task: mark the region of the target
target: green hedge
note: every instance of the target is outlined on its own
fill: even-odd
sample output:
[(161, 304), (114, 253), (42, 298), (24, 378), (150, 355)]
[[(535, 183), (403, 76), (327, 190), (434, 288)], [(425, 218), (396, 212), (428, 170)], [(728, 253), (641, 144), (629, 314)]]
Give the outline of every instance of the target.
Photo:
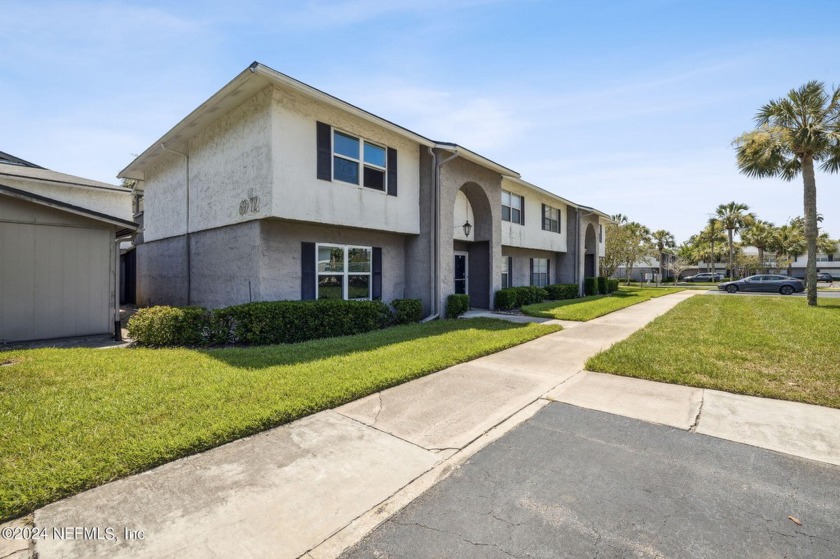
[(587, 296), (598, 295), (597, 277), (584, 277), (584, 294)]
[(496, 292), (494, 305), (497, 310), (510, 310), (518, 306), (518, 294), (515, 288), (505, 288)]
[(607, 282), (607, 278), (603, 276), (597, 277), (598, 294), (605, 294), (609, 293)]
[(619, 284), (620, 280), (618, 279), (612, 279), (612, 278), (607, 280), (607, 287), (608, 293), (612, 293), (618, 291), (619, 287)]
[(389, 307), (380, 301), (317, 300), (313, 301), (281, 301), (249, 303), (211, 311), (195, 307), (176, 308), (172, 307), (154, 307), (139, 310), (130, 320), (128, 326), (129, 335), (138, 345), (161, 346), (226, 344), (231, 343), (257, 345), (300, 342), (315, 339), (357, 334), (383, 328), (391, 324), (392, 316)]
[(469, 310), (469, 295), (463, 294), (453, 294), (448, 296), (446, 307), (446, 318), (457, 318)]
[(577, 284), (554, 284), (546, 287), (545, 289), (547, 293), (547, 298), (553, 300), (564, 300), (577, 298), (579, 293)]
[(212, 320), (211, 315), (207, 310), (201, 307), (183, 307), (158, 306), (138, 309), (129, 321), (127, 326), (129, 337), (135, 340), (138, 344), (155, 347), (168, 346), (186, 346), (202, 344), (209, 334)]
[(396, 323), (401, 324), (415, 323), (420, 321), (422, 317), (422, 301), (419, 299), (394, 299), (391, 304), (395, 311), (395, 317)]

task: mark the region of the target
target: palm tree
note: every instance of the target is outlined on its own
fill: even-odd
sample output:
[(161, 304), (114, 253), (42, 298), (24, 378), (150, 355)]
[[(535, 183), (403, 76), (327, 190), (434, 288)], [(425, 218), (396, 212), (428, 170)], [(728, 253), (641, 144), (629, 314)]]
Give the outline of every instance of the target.
[(715, 262), (716, 263), (719, 251), (715, 251), (715, 244), (721, 245), (725, 242), (725, 238), (723, 234), (723, 229), (720, 221), (715, 218), (710, 218), (707, 223), (707, 226), (697, 235), (696, 240), (699, 244), (697, 248), (699, 249), (698, 258), (704, 260), (707, 254), (709, 258), (709, 270), (714, 274), (716, 270)]
[(728, 234), (728, 245), (729, 249), (728, 270), (730, 277), (734, 276), (733, 262), (734, 258), (734, 233), (746, 226), (754, 220), (755, 215), (744, 213), (750, 208), (745, 204), (737, 203), (733, 201), (727, 204), (722, 204), (717, 207), (716, 212), (719, 221)]
[(752, 177), (778, 177), (789, 181), (802, 174), (804, 193), (805, 237), (808, 258), (806, 271), (807, 299), (810, 306), (817, 305), (816, 272), (817, 212), (816, 201), (815, 161), (821, 162), (820, 169), (828, 173), (840, 172), (840, 87), (827, 91), (823, 82), (811, 81), (797, 89), (793, 89), (784, 97), (765, 104), (756, 115), (757, 128), (740, 136), (735, 141), (738, 165), (741, 172)]
[(754, 247), (758, 250), (758, 256), (760, 269), (761, 273), (767, 273), (765, 258), (765, 253), (772, 244), (776, 233), (776, 228), (772, 223), (761, 220), (755, 220), (741, 234), (742, 241)]
[(788, 259), (788, 273), (790, 273), (790, 267), (793, 261), (806, 249), (807, 245), (801, 229), (794, 224), (787, 224), (777, 228), (771, 247), (777, 255), (777, 264), (780, 257)]
[(669, 232), (665, 230), (657, 230), (651, 234), (651, 240), (657, 253), (659, 262), (659, 277), (661, 282), (663, 274), (663, 261), (665, 254), (676, 247), (674, 236)]

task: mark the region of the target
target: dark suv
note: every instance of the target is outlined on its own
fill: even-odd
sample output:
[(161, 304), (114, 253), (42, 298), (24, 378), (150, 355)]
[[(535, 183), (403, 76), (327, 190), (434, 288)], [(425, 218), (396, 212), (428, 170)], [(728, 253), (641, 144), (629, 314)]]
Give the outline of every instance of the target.
[(817, 281), (820, 282), (826, 282), (831, 283), (833, 282), (833, 278), (831, 274), (827, 272), (819, 272), (817, 275)]

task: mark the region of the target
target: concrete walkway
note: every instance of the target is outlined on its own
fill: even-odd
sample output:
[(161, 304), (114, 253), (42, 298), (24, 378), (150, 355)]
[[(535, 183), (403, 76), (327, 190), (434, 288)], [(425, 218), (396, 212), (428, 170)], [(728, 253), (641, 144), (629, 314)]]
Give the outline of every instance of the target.
[[(337, 408), (100, 487), (39, 509), (33, 517), (36, 529), (68, 526), (112, 528), (116, 538), (60, 540), (52, 537), (34, 542), (39, 557), (299, 557), (334, 557), (467, 460), (473, 454), (555, 400), (652, 421), (830, 462), (840, 445), (840, 410), (763, 400), (584, 372), (584, 362), (591, 356), (630, 335), (656, 317), (696, 293), (688, 291), (654, 299), (486, 357), (465, 363)], [(127, 539), (125, 529), (144, 536)]]

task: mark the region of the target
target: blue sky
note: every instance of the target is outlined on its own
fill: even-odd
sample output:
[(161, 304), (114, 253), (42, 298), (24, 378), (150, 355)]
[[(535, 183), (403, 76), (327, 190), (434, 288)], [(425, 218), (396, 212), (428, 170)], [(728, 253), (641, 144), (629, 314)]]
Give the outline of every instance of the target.
[[(4, 25), (0, 37), (0, 149), (55, 170), (111, 182), (125, 165), (198, 105), (255, 60), (434, 139), (457, 142), (520, 172), (523, 178), (567, 198), (673, 232), (681, 242), (698, 230), (718, 204), (736, 200), (777, 225), (802, 212), (801, 181), (757, 180), (738, 175), (731, 140), (753, 126), (754, 113), (764, 103), (809, 80), (840, 84), (840, 3), (832, 1), (665, 1), (566, 2), (546, 0), (495, 1), (491, 0), (400, 2), (393, 0), (294, 1), (231, 2), (0, 2)], [(840, 176), (817, 174), (818, 206), (831, 237), (840, 237)]]

